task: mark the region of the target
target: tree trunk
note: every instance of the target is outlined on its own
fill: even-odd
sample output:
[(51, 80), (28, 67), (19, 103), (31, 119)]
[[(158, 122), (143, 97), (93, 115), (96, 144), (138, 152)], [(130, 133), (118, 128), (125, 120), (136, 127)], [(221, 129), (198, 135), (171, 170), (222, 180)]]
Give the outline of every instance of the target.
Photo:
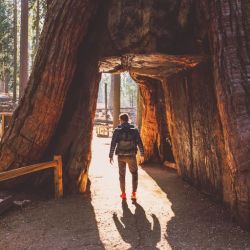
[(0, 92), (4, 92), (4, 81), (0, 79)]
[(141, 95), (139, 86), (137, 86), (137, 108), (136, 121), (138, 129), (141, 130), (142, 118), (143, 109), (142, 102), (142, 97)]
[(167, 118), (174, 156), (176, 161), (179, 174), (190, 183), (198, 187), (205, 192), (209, 191), (215, 197), (219, 200), (227, 193), (230, 186), (227, 181), (228, 175), (228, 167), (223, 150), (224, 144), (220, 120), (218, 112), (216, 99), (214, 91), (213, 80), (210, 62), (202, 64), (190, 71), (177, 75), (172, 76), (165, 81), (163, 85), (167, 112)]
[(13, 101), (15, 104), (17, 97), (17, 64), (17, 0), (14, 0), (13, 5), (14, 15), (14, 23), (13, 27), (14, 39), (14, 49), (13, 54), (14, 52), (13, 62), (14, 66), (13, 79)]
[[(98, 37), (103, 30), (99, 27), (103, 25), (103, 17), (106, 13), (104, 4), (98, 5), (99, 1), (71, 1), (65, 0), (56, 2), (56, 4), (51, 6), (54, 16), (48, 16), (41, 38), (41, 43), (35, 61), (34, 69), (31, 75), (26, 92), (18, 108), (15, 112), (10, 127), (4, 135), (0, 148), (0, 171), (10, 169), (35, 162), (57, 153), (63, 153), (65, 180), (70, 179), (65, 182), (71, 190), (81, 190), (82, 176), (88, 165), (90, 158), (90, 143), (92, 132), (93, 120), (99, 77), (97, 65), (100, 45)], [(84, 94), (87, 88), (89, 92), (88, 99)], [(74, 94), (79, 97), (71, 98)], [(59, 10), (68, 9), (64, 12)]]
[(40, 32), (40, 0), (37, 0), (36, 13), (36, 22), (35, 20), (36, 24), (35, 25), (36, 29), (35, 44), (35, 50), (37, 50), (39, 44)]
[(119, 124), (120, 106), (120, 87), (121, 81), (120, 74), (112, 74), (111, 79), (111, 80), (113, 87), (113, 128), (116, 128)]
[(7, 95), (9, 93), (9, 89), (10, 77), (10, 73), (8, 69), (6, 69), (4, 73), (4, 91)]
[(250, 60), (250, 44), (249, 40), (250, 34), (250, 5), (249, 1), (213, 1), (209, 2), (211, 16), (210, 33), (211, 47), (213, 58), (214, 73), (217, 101), (218, 99), (218, 106), (223, 128), (223, 134), (225, 141), (225, 149), (231, 177), (232, 194), (234, 198), (230, 200), (231, 206), (237, 208), (236, 215), (243, 225), (249, 225), (250, 217), (250, 163), (249, 159), (250, 151)]
[(105, 112), (105, 120), (109, 119), (108, 118), (108, 98), (107, 87), (107, 83), (104, 83), (104, 98)]
[(111, 110), (113, 110), (113, 103), (114, 89), (114, 82), (111, 74), (110, 92), (109, 93), (108, 104), (108, 108)]
[(145, 161), (162, 162), (165, 160), (173, 161), (171, 149), (167, 147), (167, 143), (166, 139), (168, 136), (168, 126), (166, 126), (166, 109), (162, 86), (162, 83), (158, 80), (140, 76), (134, 73), (130, 74), (138, 84), (140, 88), (140, 92), (142, 96), (144, 111), (142, 118), (142, 127), (141, 131), (143, 144), (145, 149)]
[(53, 0), (46, 0), (47, 4), (47, 10), (51, 4)]
[(19, 94), (19, 99), (22, 97), (26, 88), (28, 80), (28, 0), (22, 0), (21, 3), (21, 23), (20, 42), (20, 75)]

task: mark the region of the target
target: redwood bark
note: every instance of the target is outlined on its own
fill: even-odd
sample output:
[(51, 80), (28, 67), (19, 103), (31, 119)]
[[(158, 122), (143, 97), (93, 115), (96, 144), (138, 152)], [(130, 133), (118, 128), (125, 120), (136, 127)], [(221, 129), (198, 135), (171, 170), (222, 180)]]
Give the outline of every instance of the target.
[(103, 3), (96, 10), (95, 16), (100, 18), (95, 18), (89, 23), (88, 36), (83, 41), (78, 52), (77, 59), (77, 68), (66, 97), (62, 115), (53, 137), (47, 151), (45, 152), (45, 156), (51, 158), (53, 154), (60, 154), (63, 156), (64, 170), (64, 183), (68, 192), (81, 192), (85, 191), (85, 181), (91, 157), (91, 144), (95, 112), (98, 92), (98, 88), (101, 75), (98, 71), (98, 67), (99, 59), (102, 48), (102, 44), (99, 37), (101, 33), (102, 35), (105, 16), (107, 13), (108, 6)]
[(164, 160), (173, 161), (173, 157), (171, 149), (168, 144), (166, 139), (169, 137), (168, 132), (168, 125), (166, 119), (166, 108), (161, 81), (147, 77), (138, 76), (135, 72), (130, 74), (139, 85), (142, 98), (143, 102), (143, 106), (142, 125), (141, 129), (142, 139), (144, 145), (145, 151), (145, 160), (148, 161), (159, 162), (163, 162)]
[(236, 215), (243, 225), (249, 226), (250, 216), (250, 118), (250, 48), (249, 44), (250, 28), (250, 3), (243, 0), (241, 1), (211, 1), (209, 4), (211, 17), (210, 30), (211, 51), (212, 51), (216, 92), (218, 102), (218, 106), (223, 128), (223, 135), (225, 139), (225, 149), (232, 182), (232, 192), (235, 198), (231, 200), (231, 206), (236, 209)]
[(205, 192), (211, 194), (219, 200), (224, 196), (228, 195), (229, 186), (227, 181), (231, 179), (227, 174), (226, 168), (228, 167), (223, 149), (224, 143), (220, 118), (218, 112), (216, 99), (214, 90), (212, 72), (209, 63), (205, 63), (188, 72), (173, 76), (166, 80), (164, 87), (167, 109), (167, 119), (169, 126), (174, 156), (177, 163), (178, 171), (181, 176), (192, 184), (198, 187)]
[(52, 137), (55, 132), (63, 110), (68, 90), (74, 78), (77, 69), (76, 60), (83, 40), (86, 39), (90, 23), (94, 18), (99, 1), (65, 1), (57, 1), (51, 10), (55, 14), (52, 16), (48, 16), (40, 43), (41, 43), (35, 61), (34, 69), (31, 75), (27, 90), (18, 108), (15, 112), (9, 129), (3, 136), (0, 147), (0, 171), (14, 168), (41, 160), (49, 144)]
[(46, 0), (47, 4), (47, 7), (48, 9), (53, 0)]

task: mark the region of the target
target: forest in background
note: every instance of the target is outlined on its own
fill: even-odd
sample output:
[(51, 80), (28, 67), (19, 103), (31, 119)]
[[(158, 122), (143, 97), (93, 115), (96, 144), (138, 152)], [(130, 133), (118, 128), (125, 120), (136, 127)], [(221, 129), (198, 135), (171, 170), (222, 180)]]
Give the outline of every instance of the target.
[[(39, 40), (43, 25), (47, 9), (46, 0), (0, 0), (0, 92), (8, 94), (14, 102), (19, 99), (19, 96), (22, 95), (23, 90), (26, 86), (27, 80), (32, 68), (37, 49), (39, 44)], [(132, 107), (136, 106), (137, 96), (137, 87), (135, 83), (127, 72), (121, 74), (121, 107)], [(101, 80), (99, 90), (98, 101), (99, 105), (104, 103), (104, 88), (105, 84), (107, 82), (109, 106), (111, 106), (111, 98), (110, 94), (111, 88), (111, 78), (110, 74), (103, 74)]]
[[(120, 100), (120, 104), (122, 108), (135, 108), (137, 105), (137, 93), (138, 89), (137, 85), (133, 80), (128, 72), (123, 72), (120, 77), (121, 81), (120, 83), (121, 85), (120, 95), (121, 93)], [(100, 82), (98, 95), (97, 106), (101, 108), (102, 107), (104, 107), (105, 97), (105, 83), (107, 83), (107, 89), (108, 97), (107, 95), (108, 103), (108, 108), (112, 108), (112, 103), (111, 78), (111, 74), (107, 73), (102, 73), (102, 77)]]
[(39, 43), (39, 39), (42, 29), (46, 13), (46, 0), (0, 0), (0, 92), (8, 93), (13, 99), (14, 102), (19, 99), (20, 92), (22, 92), (26, 85), (33, 63), (34, 59)]

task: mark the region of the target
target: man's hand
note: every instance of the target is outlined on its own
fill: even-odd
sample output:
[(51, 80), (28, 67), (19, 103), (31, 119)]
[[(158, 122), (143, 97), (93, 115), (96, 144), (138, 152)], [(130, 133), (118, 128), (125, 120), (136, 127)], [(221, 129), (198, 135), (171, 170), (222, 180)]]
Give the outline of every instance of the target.
[(139, 164), (141, 164), (139, 165), (143, 164), (145, 160), (144, 156), (140, 156)]
[(112, 165), (114, 161), (112, 156), (110, 159), (110, 164)]

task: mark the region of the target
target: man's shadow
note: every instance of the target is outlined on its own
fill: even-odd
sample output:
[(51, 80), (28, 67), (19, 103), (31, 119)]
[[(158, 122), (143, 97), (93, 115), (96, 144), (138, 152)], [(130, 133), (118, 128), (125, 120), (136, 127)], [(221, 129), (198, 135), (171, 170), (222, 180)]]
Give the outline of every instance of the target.
[(152, 226), (147, 218), (144, 210), (142, 206), (136, 202), (132, 203), (136, 206), (135, 213), (134, 215), (129, 208), (126, 199), (122, 203), (123, 214), (119, 221), (116, 213), (113, 214), (113, 219), (118, 231), (125, 242), (131, 245), (131, 249), (136, 249), (146, 247), (150, 247), (150, 249), (158, 249), (156, 246), (161, 239), (161, 230), (159, 221), (157, 217), (153, 214), (151, 215), (153, 220)]

